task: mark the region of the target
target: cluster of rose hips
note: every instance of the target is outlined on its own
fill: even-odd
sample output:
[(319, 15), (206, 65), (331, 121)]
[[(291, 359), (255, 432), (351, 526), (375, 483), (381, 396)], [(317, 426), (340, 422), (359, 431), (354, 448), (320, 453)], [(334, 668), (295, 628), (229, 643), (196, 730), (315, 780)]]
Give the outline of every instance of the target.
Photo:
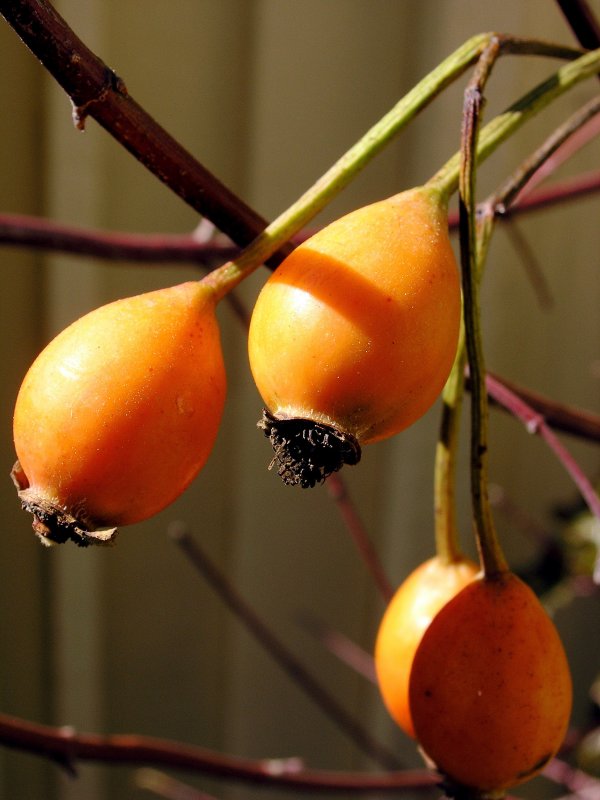
[[(261, 425), (274, 446), (277, 469), (287, 483), (312, 486), (343, 465), (358, 462), (362, 446), (394, 436), (421, 417), (439, 396), (456, 355), (461, 315), (460, 278), (447, 230), (446, 198), (432, 187), (418, 187), (344, 215), (296, 248), (266, 281), (254, 308), (249, 333), (250, 368), (266, 407)], [(14, 439), (18, 460), (12, 472), (23, 506), (33, 514), (35, 531), (45, 543), (72, 541), (82, 545), (113, 540), (116, 527), (144, 520), (165, 508), (186, 489), (207, 461), (217, 435), (226, 398), (226, 380), (215, 310), (222, 295), (209, 280), (200, 280), (114, 302), (85, 315), (56, 337), (37, 358), (22, 383), (14, 413)], [(512, 572), (481, 576), (472, 562), (434, 559), (423, 565), (399, 588), (382, 621), (374, 654), (384, 703), (400, 726), (418, 740), (425, 754), (452, 785), (483, 793), (501, 791), (538, 773), (560, 747), (570, 715), (572, 682), (558, 633), (533, 594)]]

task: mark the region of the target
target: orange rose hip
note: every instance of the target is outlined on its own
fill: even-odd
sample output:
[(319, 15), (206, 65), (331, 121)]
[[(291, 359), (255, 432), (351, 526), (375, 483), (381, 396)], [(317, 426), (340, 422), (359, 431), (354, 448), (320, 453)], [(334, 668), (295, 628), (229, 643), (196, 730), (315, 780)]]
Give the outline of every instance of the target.
[(18, 461), (13, 472), (23, 506), (34, 514), (34, 528), (44, 542), (73, 540), (82, 545), (112, 539), (115, 526), (134, 523), (156, 514), (183, 492), (207, 460), (217, 434), (225, 398), (225, 375), (213, 291), (201, 283), (192, 282), (116, 301), (90, 312), (65, 329), (42, 351), (25, 376), (16, 401), (13, 430)]
[(280, 474), (286, 483), (312, 486), (346, 463), (358, 462), (362, 445), (388, 438), (412, 424), (428, 410), (442, 389), (451, 368), (456, 351), (461, 311), (460, 277), (447, 230), (446, 197), (431, 187), (418, 187), (352, 212), (328, 225), (297, 247), (278, 267), (261, 290), (253, 311), (249, 335), (249, 358), (253, 377), (267, 409), (262, 425), (275, 450)]
[(468, 585), (438, 613), (425, 633), (414, 657), (409, 686), (410, 707), (417, 738), (425, 752), (451, 783), (487, 792), (500, 791), (525, 781), (537, 774), (555, 754), (563, 741), (571, 712), (572, 688), (568, 663), (557, 630), (532, 591), (512, 573), (502, 573), (494, 577), (477, 579)]
[(375, 663), (378, 686), (385, 704), (390, 714), (400, 727), (412, 738), (415, 734), (409, 704), (409, 678), (415, 653), (425, 631), (440, 609), (477, 575), (479, 568), (475, 563), (465, 558), (448, 561), (436, 556), (419, 565), (397, 589), (384, 614), (378, 630), (375, 647)]

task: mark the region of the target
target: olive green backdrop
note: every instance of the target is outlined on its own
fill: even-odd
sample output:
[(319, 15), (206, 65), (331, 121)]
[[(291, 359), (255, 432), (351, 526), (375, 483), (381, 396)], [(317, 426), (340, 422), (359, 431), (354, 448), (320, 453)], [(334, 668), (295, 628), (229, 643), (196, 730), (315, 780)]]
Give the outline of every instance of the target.
[[(184, 520), (249, 602), (346, 707), (411, 766), (421, 764), (414, 747), (389, 722), (374, 688), (323, 651), (300, 622), (312, 614), (370, 650), (383, 605), (324, 486), (305, 493), (284, 487), (266, 469), (271, 453), (254, 425), (262, 407), (248, 372), (243, 329), (226, 305), (220, 311), (229, 380), (226, 417), (211, 462), (185, 496), (153, 520), (123, 530), (113, 550), (43, 549), (33, 535), (10, 485), (12, 406), (22, 375), (41, 346), (69, 321), (104, 301), (193, 277), (192, 268), (107, 265), (81, 258), (47, 256), (2, 247), (0, 464), (6, 476), (0, 483), (2, 530), (0, 554), (0, 710), (85, 731), (134, 732), (173, 738), (253, 758), (299, 756), (311, 766), (344, 769), (374, 767), (270, 660), (230, 615), (165, 534), (172, 520)], [(268, 219), (285, 208), (426, 72), (475, 32), (497, 30), (573, 43), (574, 39), (551, 0), (296, 0), (61, 0), (56, 5), (75, 30), (124, 80), (135, 98), (220, 178)], [(0, 27), (0, 211), (39, 214), (64, 222), (124, 231), (188, 232), (198, 217), (127, 155), (91, 120), (83, 134), (72, 128), (70, 102), (2, 20)], [(599, 410), (599, 199), (595, 198), (528, 217), (517, 224), (533, 246), (556, 303), (541, 309), (521, 261), (503, 231), (495, 239), (484, 291), (486, 348), (489, 368), (561, 400)], [(343, 474), (394, 584), (432, 551), (432, 466), (438, 407), (410, 430), (390, 442), (365, 449), (362, 465)], [(458, 146), (462, 83), (436, 102), (328, 208), (322, 220), (427, 179)], [(571, 482), (543, 444), (507, 416), (492, 413), (491, 478), (521, 510), (547, 525), (553, 503), (573, 498)], [(149, 796), (135, 786), (133, 769), (83, 766), (76, 781), (35, 757), (0, 749), (0, 799), (101, 800)], [(599, 663), (598, 604), (582, 599), (557, 617), (576, 675), (575, 721), (587, 712), (586, 689)], [(481, 170), (481, 192), (489, 189), (592, 91), (588, 82), (535, 122)], [(489, 85), (490, 116), (552, 70), (552, 61), (504, 59)], [(500, 531), (514, 565), (523, 565), (533, 552), (531, 542), (502, 515)], [(600, 468), (597, 448), (569, 440), (568, 445), (592, 477)], [(259, 797), (257, 789), (190, 780), (222, 797)], [(465, 542), (471, 547), (466, 472), (459, 489)], [(573, 170), (598, 165), (597, 141), (578, 155)], [(260, 271), (240, 291), (249, 307), (267, 273)], [(541, 780), (528, 791), (547, 797), (548, 788)]]

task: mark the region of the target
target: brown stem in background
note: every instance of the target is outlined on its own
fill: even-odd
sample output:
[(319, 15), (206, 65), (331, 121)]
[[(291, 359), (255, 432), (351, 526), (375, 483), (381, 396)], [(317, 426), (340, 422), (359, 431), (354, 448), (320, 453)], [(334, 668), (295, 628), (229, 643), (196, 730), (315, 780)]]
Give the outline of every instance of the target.
[(181, 524), (171, 525), (170, 534), (192, 564), (208, 582), (221, 599), (252, 634), (273, 659), (337, 726), (349, 736), (359, 748), (386, 769), (399, 769), (399, 763), (395, 755), (374, 739), (362, 725), (350, 716), (347, 712), (321, 685), (301, 662), (289, 651), (241, 596), (225, 575), (218, 570), (198, 543)]
[[(600, 189), (600, 172), (594, 172), (559, 181), (548, 187), (538, 189), (530, 194), (519, 199), (515, 204), (504, 210), (502, 216), (498, 217), (498, 222), (507, 221), (515, 216), (521, 216), (527, 213), (554, 206), (569, 200), (573, 200), (597, 193)], [(449, 214), (449, 227), (452, 231), (458, 227), (458, 212), (454, 211)]]
[(591, 120), (600, 113), (600, 94), (587, 102), (558, 127), (546, 139), (520, 166), (515, 172), (511, 174), (487, 200), (486, 205), (493, 208), (495, 214), (500, 216), (506, 213), (507, 209), (514, 204), (519, 195), (543, 165), (548, 163), (548, 159)]
[(587, 411), (554, 401), (506, 379), (488, 371), (488, 376), (508, 389), (531, 407), (534, 411), (543, 416), (547, 424), (559, 431), (593, 442), (600, 442), (600, 416)]
[(368, 793), (426, 790), (434, 788), (436, 777), (422, 770), (392, 772), (383, 775), (319, 770), (298, 770), (297, 759), (274, 759), (252, 760), (223, 754), (204, 748), (164, 739), (132, 734), (105, 735), (76, 732), (71, 728), (49, 726), (0, 714), (0, 742), (6, 747), (51, 759), (72, 772), (78, 762), (100, 762), (133, 766), (161, 766), (193, 772), (214, 778), (254, 785), (307, 792)]
[(140, 262), (147, 266), (186, 263), (207, 267), (233, 257), (240, 249), (223, 236), (217, 236), (207, 241), (199, 241), (194, 234), (138, 233), (124, 233), (82, 228), (32, 216), (12, 214), (0, 214), (0, 244), (26, 247), (30, 249), (89, 257), (109, 262), (116, 261)]
[(591, 50), (600, 47), (600, 25), (596, 19), (592, 10), (586, 0), (557, 0), (558, 5), (581, 46)]
[[(0, 245), (25, 247), (38, 250), (84, 256), (108, 261), (117, 260), (163, 265), (170, 263), (188, 263), (208, 267), (214, 263), (233, 258), (240, 250), (224, 237), (218, 235), (209, 241), (198, 241), (193, 234), (151, 234), (121, 233), (82, 228), (28, 215), (0, 214)], [(520, 198), (512, 205), (504, 210), (498, 221), (505, 221), (524, 214), (578, 199), (600, 191), (600, 170), (561, 181)], [(449, 216), (449, 228), (454, 231), (458, 226), (458, 212), (452, 212)], [(295, 237), (291, 240), (295, 244), (316, 231), (312, 230)]]
[(329, 494), (336, 504), (348, 531), (357, 547), (362, 558), (370, 572), (384, 600), (388, 603), (394, 594), (394, 590), (384, 570), (378, 555), (373, 546), (356, 508), (341, 477), (334, 472), (328, 478), (325, 484)]
[(377, 683), (373, 655), (362, 648), (339, 631), (334, 629), (320, 619), (304, 610), (299, 616), (299, 622), (325, 649), (354, 672), (362, 676), (375, 686)]
[(540, 307), (546, 311), (554, 307), (554, 297), (545, 276), (543, 268), (534, 249), (529, 243), (528, 239), (514, 220), (509, 224), (504, 226), (505, 233), (522, 265)]
[(495, 401), (510, 411), (513, 416), (520, 420), (529, 432), (538, 434), (544, 439), (568, 472), (585, 500), (591, 512), (600, 520), (600, 500), (593, 487), (575, 460), (561, 443), (548, 426), (546, 420), (507, 388), (488, 375), (486, 379), (487, 390)]
[[(0, 4), (0, 12), (26, 45), (67, 93), (73, 105), (73, 118), (76, 126), (83, 131), (87, 117), (92, 117), (142, 164), (188, 204), (211, 221), (237, 244), (242, 247), (252, 241), (266, 226), (266, 221), (242, 201), (192, 156), (145, 111), (128, 93), (123, 81), (77, 37), (65, 21), (46, 0), (3, 0)], [(279, 263), (281, 254), (273, 257), (272, 264)]]

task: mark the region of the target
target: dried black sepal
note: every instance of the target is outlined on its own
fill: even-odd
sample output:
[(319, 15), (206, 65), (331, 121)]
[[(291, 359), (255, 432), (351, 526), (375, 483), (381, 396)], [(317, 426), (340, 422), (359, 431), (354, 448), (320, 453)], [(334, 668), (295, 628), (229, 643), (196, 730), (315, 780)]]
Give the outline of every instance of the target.
[(46, 545), (61, 544), (70, 540), (82, 548), (91, 545), (113, 545), (118, 530), (114, 528), (99, 530), (88, 520), (83, 512), (71, 514), (66, 510), (38, 494), (30, 488), (28, 480), (18, 460), (11, 471), (11, 477), (18, 493), (22, 508), (33, 515), (32, 527), (41, 542)]
[(299, 485), (303, 488), (309, 488), (321, 483), (332, 473), (339, 470), (344, 464), (355, 465), (361, 460), (361, 449), (357, 440), (353, 435), (339, 431), (335, 427), (304, 418), (278, 418), (271, 414), (267, 409), (263, 409), (262, 419), (257, 424), (271, 442), (275, 455), (269, 466), (269, 470), (277, 466), (277, 472), (286, 485)]

